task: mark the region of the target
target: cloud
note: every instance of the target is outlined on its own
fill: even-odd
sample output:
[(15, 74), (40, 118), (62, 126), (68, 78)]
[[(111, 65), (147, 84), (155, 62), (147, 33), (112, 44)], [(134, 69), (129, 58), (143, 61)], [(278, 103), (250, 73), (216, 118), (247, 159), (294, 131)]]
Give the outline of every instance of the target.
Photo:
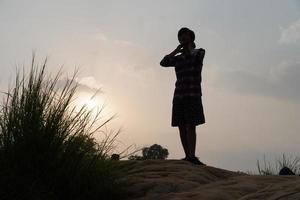
[(113, 42), (115, 45), (126, 46), (130, 46), (134, 45), (131, 41), (123, 40), (113, 40)]
[(108, 41), (108, 40), (107, 36), (103, 33), (101, 32), (97, 32), (94, 36), (95, 39), (97, 40), (104, 41)]
[(281, 36), (278, 42), (280, 43), (278, 44), (294, 44), (300, 41), (300, 19), (298, 19), (298, 20), (292, 23), (286, 28), (284, 28), (280, 27), (281, 32)]
[(102, 87), (103, 87), (103, 85), (98, 83), (98, 81), (92, 76), (86, 76), (88, 77), (77, 78), (76, 80), (79, 84), (79, 85), (87, 87), (91, 89), (95, 89), (96, 90)]
[[(99, 93), (104, 93), (103, 89), (103, 84), (99, 84), (99, 82), (92, 76), (86, 76), (88, 77), (75, 78), (73, 82), (72, 87), (76, 84), (78, 85), (77, 90), (78, 91), (82, 91), (89, 92), (93, 93), (97, 91)], [(70, 78), (64, 77), (66, 78), (61, 78), (57, 83), (57, 87), (61, 89), (65, 86), (68, 81), (70, 81)]]
[(289, 63), (284, 63), (276, 67), (271, 69), (267, 75), (260, 75), (254, 74), (250, 72), (239, 70), (225, 71), (219, 72), (218, 79), (219, 83), (223, 84), (222, 86), (230, 89), (236, 92), (241, 93), (246, 93), (264, 96), (268, 96), (277, 98), (293, 100), (300, 101), (300, 95), (299, 91), (300, 81), (300, 62), (287, 62)]
[(96, 40), (97, 41), (105, 42), (113, 45), (120, 46), (132, 46), (135, 44), (132, 41), (120, 39), (117, 39), (109, 37), (108, 35), (100, 31), (97, 31), (96, 33), (92, 35), (92, 38)]

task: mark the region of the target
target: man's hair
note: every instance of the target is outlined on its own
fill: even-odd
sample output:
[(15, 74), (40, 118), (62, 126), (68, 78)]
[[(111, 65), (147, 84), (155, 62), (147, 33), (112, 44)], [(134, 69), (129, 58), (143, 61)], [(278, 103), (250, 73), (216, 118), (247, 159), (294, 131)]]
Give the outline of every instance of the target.
[(190, 36), (193, 42), (193, 46), (195, 49), (196, 46), (194, 41), (195, 39), (195, 33), (191, 30), (186, 27), (182, 27), (178, 32), (178, 37), (184, 34), (184, 33), (188, 33)]

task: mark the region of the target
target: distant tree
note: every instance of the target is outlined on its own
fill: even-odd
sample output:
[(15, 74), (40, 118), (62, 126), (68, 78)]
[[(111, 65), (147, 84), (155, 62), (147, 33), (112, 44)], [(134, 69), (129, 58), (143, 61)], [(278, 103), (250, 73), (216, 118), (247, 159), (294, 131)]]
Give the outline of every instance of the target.
[(167, 149), (162, 147), (163, 146), (156, 144), (151, 145), (153, 146), (143, 148), (142, 154), (143, 152), (143, 157), (146, 159), (165, 159), (167, 158), (169, 154)]
[(166, 159), (168, 157), (169, 153), (167, 149), (162, 147), (163, 146), (156, 144), (151, 145), (153, 146), (148, 147), (144, 147), (142, 150), (142, 156), (137, 155), (133, 155), (129, 156), (128, 160), (139, 160), (156, 159)]

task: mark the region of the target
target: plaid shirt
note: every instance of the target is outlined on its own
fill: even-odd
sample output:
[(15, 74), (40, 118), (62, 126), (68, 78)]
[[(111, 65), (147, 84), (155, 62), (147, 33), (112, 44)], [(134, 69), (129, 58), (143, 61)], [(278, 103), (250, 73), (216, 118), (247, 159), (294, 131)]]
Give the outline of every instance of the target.
[(174, 98), (181, 98), (185, 96), (202, 96), (201, 83), (202, 78), (201, 77), (201, 73), (203, 64), (203, 60), (205, 53), (205, 49), (201, 48), (199, 49), (193, 49), (190, 55), (180, 54), (172, 57), (167, 55), (161, 60), (160, 65), (164, 67), (175, 67), (176, 76), (177, 80), (175, 84)]

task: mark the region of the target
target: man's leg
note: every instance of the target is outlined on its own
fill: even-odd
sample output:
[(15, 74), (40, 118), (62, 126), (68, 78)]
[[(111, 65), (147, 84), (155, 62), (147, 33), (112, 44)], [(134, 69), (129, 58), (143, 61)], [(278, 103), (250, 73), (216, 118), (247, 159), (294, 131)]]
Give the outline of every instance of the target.
[(195, 155), (196, 143), (196, 126), (194, 125), (188, 125), (186, 126), (187, 130), (187, 134), (188, 148), (190, 151), (191, 159), (188, 161), (190, 161), (194, 164), (201, 165), (207, 165), (205, 164), (198, 159)]
[(196, 126), (194, 125), (186, 125), (187, 133), (187, 140), (188, 148), (190, 152), (189, 155), (192, 155), (190, 156), (195, 157), (196, 143)]
[(187, 131), (185, 126), (179, 126), (179, 129), (181, 141), (186, 157), (189, 157), (190, 155), (190, 151), (188, 145), (187, 135)]

